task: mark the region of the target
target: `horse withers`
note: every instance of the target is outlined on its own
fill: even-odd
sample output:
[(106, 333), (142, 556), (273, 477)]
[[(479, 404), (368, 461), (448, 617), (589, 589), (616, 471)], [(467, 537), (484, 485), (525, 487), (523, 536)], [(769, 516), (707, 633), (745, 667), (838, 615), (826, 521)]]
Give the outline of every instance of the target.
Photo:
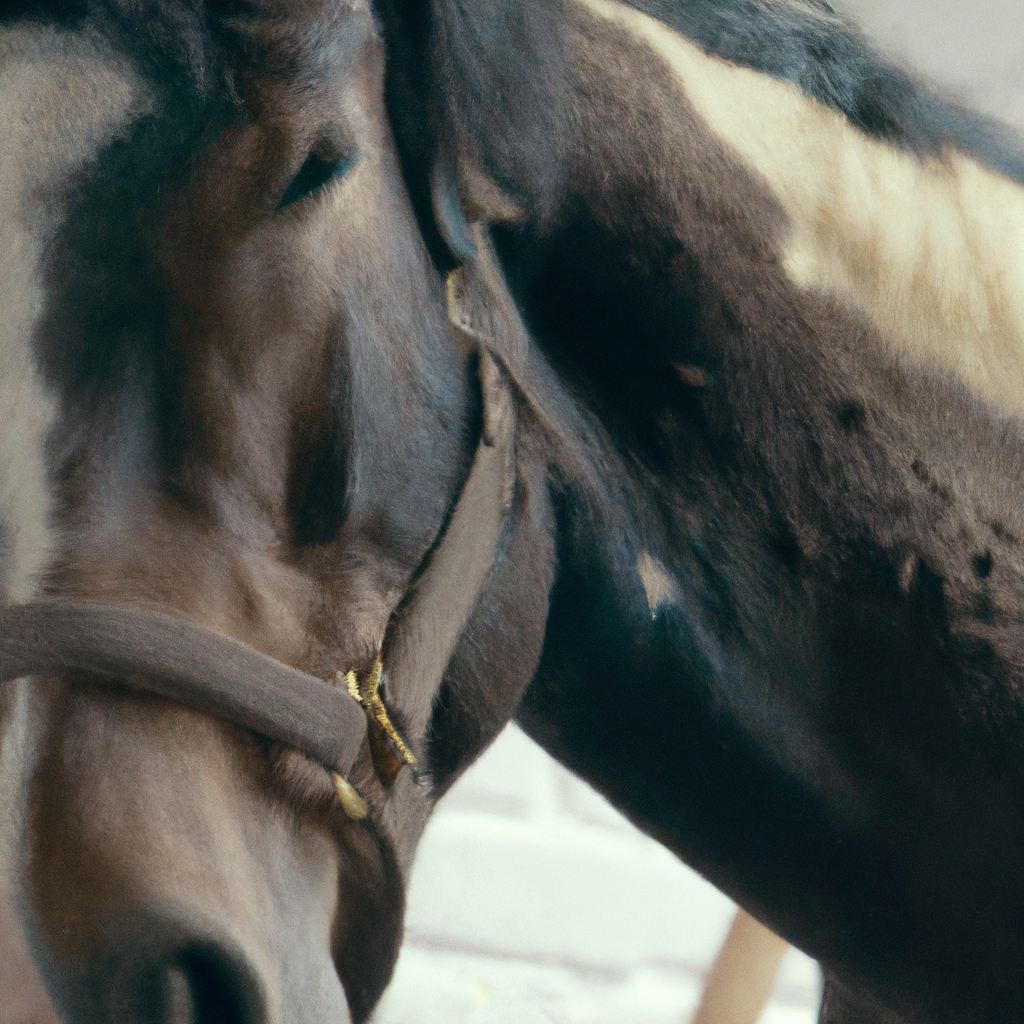
[(828, 1019), (1003, 1021), (1024, 1007), (1022, 854), (1020, 422), (1024, 161), (994, 126), (943, 103), (887, 66), (821, 3), (738, 0), (491, 0), (472, 5), (442, 0), (17, 0), (0, 9), (2, 396), (0, 508), (7, 686), (3, 689), (3, 868), (26, 951), (64, 1021), (364, 1021), (390, 976), (400, 939), (404, 878), (430, 806), (514, 714), (536, 739), (766, 923), (824, 963)]

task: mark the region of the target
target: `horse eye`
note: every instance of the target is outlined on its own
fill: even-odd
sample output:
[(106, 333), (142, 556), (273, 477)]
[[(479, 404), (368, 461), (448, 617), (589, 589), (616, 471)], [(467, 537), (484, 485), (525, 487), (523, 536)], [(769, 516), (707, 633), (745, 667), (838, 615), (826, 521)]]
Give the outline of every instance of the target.
[(354, 149), (347, 155), (340, 158), (326, 158), (314, 152), (310, 154), (288, 187), (277, 206), (277, 212), (282, 210), (321, 188), (330, 182), (344, 175), (356, 162), (358, 152)]

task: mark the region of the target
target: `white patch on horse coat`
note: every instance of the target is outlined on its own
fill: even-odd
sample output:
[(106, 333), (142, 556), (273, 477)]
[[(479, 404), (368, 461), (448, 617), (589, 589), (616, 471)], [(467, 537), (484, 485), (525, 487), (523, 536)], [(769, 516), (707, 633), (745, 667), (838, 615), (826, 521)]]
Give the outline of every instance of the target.
[(61, 189), (73, 173), (81, 169), (125, 122), (137, 90), (131, 74), (81, 35), (35, 26), (0, 30), (0, 425), (0, 599), (21, 600), (32, 595), (53, 543), (48, 523), (50, 504), (43, 446), (56, 410), (35, 369), (31, 348), (31, 333), (43, 301), (37, 267), (46, 242), (60, 222)]
[(577, 0), (590, 11), (641, 39), (673, 69), (694, 109), (713, 132), (765, 181), (790, 219), (791, 229), (782, 258), (790, 279), (803, 289), (827, 294), (868, 319), (895, 355), (950, 370), (1003, 411), (1024, 412), (1024, 188), (952, 150), (924, 160), (869, 138), (838, 112), (807, 98), (796, 86), (708, 55), (683, 36), (650, 17), (608, 0)]
[(659, 609), (662, 605), (675, 603), (677, 599), (677, 587), (663, 565), (647, 552), (643, 550), (637, 558), (636, 567), (644, 587), (652, 619), (656, 617)]

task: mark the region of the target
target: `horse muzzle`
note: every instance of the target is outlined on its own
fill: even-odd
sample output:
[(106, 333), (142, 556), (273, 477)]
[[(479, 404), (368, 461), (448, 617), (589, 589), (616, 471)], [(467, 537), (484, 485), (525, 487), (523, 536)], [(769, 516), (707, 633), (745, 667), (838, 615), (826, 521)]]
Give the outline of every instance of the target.
[(145, 694), (120, 692), (106, 683), (75, 676), (71, 680), (38, 678), (25, 688), (25, 700), (43, 703), (48, 727), (44, 754), (32, 781), (25, 823), (25, 853), (18, 906), (32, 956), (62, 1020), (69, 1024), (270, 1024), (351, 1022), (347, 998), (332, 955), (339, 904), (339, 879), (346, 865), (345, 851), (320, 816), (277, 800), (251, 765), (261, 756), (256, 742), (244, 731), (192, 709)]
[[(268, 978), (250, 956), (228, 937), (216, 934), (215, 928), (204, 929), (184, 916), (179, 922), (168, 916), (152, 922), (139, 920), (121, 933), (122, 942), (99, 960), (84, 961), (72, 972), (62, 963), (58, 995), (64, 1018), (75, 1021), (144, 1024), (195, 1024), (218, 1021), (227, 1024), (253, 1024), (270, 1020), (272, 999), (268, 990)], [(343, 1016), (328, 1018), (349, 1021), (346, 1008)]]

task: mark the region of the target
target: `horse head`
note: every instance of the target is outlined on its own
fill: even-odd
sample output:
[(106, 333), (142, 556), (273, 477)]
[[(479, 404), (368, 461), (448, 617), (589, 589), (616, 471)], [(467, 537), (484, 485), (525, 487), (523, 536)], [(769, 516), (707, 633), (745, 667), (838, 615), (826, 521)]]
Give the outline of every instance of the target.
[[(78, 1021), (312, 1021), (364, 1019), (387, 981), (400, 943), (404, 873), (432, 800), (507, 721), (538, 660), (552, 562), (543, 491), (528, 491), (530, 452), (514, 444), (516, 317), (480, 335), (460, 314), (478, 295), (480, 308), (497, 308), (483, 277), (448, 280), (425, 246), (388, 125), (381, 34), (365, 2), (112, 3), (5, 9), (0, 35), (3, 351), (2, 586), (6, 605), (32, 606), (39, 618), (24, 634), (25, 666), (13, 668), (14, 618), (4, 620), (8, 675), (33, 673), (4, 695), (5, 867), (31, 954), (63, 1018)], [(355, 739), (337, 763), (277, 731), (274, 695), (308, 684), (348, 703)], [(208, 715), (212, 668), (203, 650), (225, 667), (225, 685), (248, 701), (260, 669), (299, 670), (269, 686), (262, 733), (230, 710)], [(430, 771), (430, 715), (446, 670), (443, 766)], [(185, 699), (178, 687), (189, 677), (201, 693)], [(69, 607), (90, 620), (62, 620)]]

